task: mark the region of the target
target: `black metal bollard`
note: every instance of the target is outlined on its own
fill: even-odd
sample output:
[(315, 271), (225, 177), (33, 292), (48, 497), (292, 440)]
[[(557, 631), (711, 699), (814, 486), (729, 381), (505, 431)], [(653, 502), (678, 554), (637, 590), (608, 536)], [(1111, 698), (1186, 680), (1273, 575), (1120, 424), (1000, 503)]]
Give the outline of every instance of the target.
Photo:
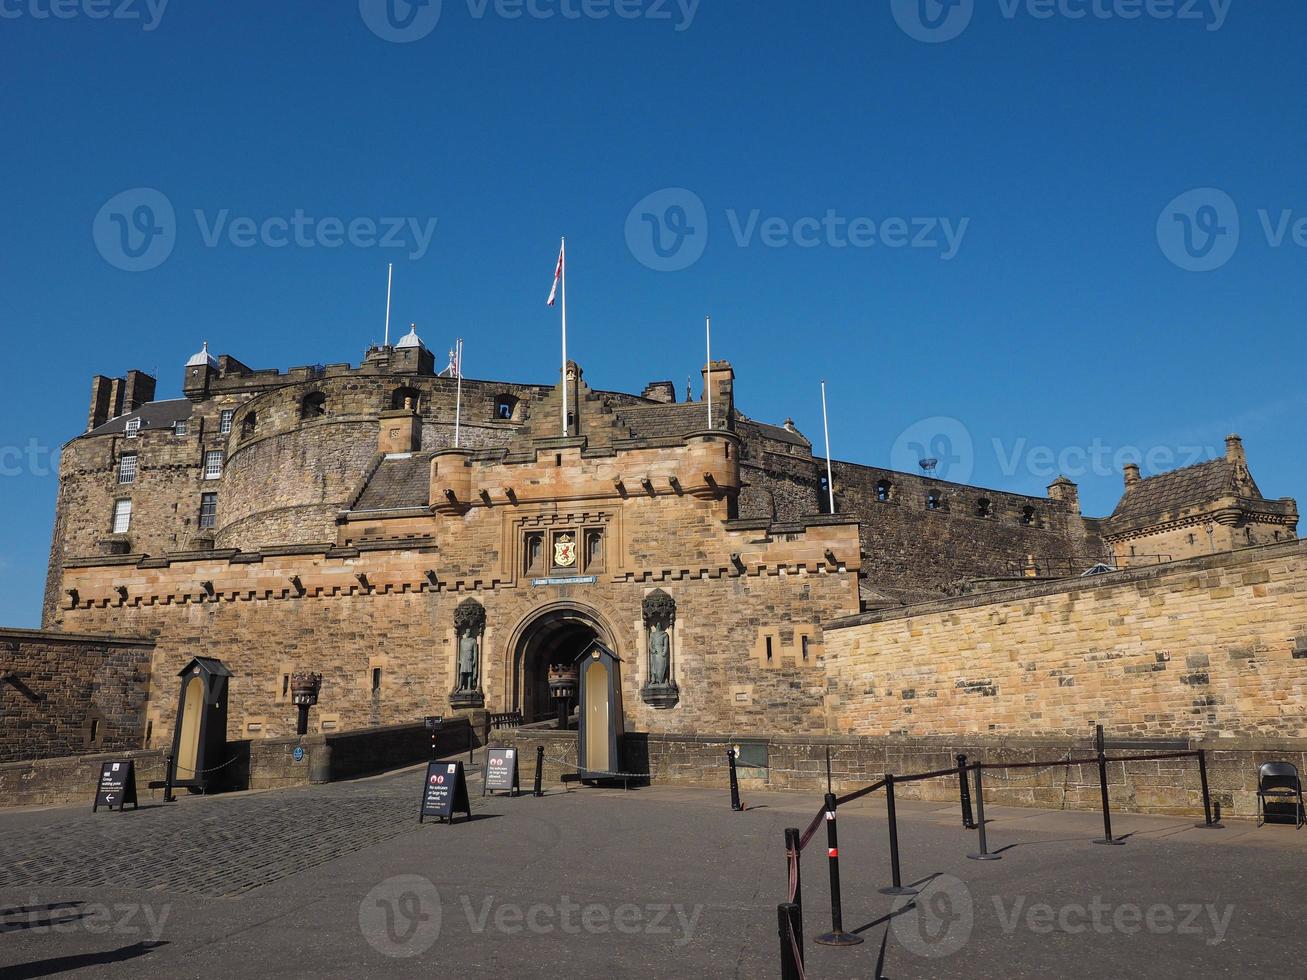
[(917, 889), (902, 886), (894, 789), (895, 781), (894, 774), (888, 772), (885, 776), (885, 786), (889, 833), (892, 885), (879, 890), (882, 894), (893, 895), (913, 895), (918, 893)]
[(792, 903), (782, 903), (777, 906), (778, 918), (778, 931), (780, 946), (781, 966), (780, 975), (782, 980), (800, 980), (803, 976), (800, 958), (796, 955), (795, 940), (791, 933), (793, 922), (797, 912), (797, 906)]
[(469, 769), (474, 763), (474, 754), (475, 740), (473, 727), (469, 721), (467, 732), (468, 744), (468, 751), (469, 759), (468, 758)]
[(793, 926), (798, 952), (798, 957), (801, 967), (804, 962), (801, 870), (800, 866), (801, 852), (799, 843), (800, 835), (798, 828), (786, 828), (784, 832), (787, 858), (787, 874), (792, 870), (794, 881), (792, 902), (796, 909), (793, 919)]
[(1204, 822), (1194, 825), (1202, 829), (1224, 829), (1220, 821), (1219, 806), (1214, 818), (1213, 811), (1213, 802), (1210, 795), (1206, 764), (1205, 751), (1200, 749), (1197, 753), (1204, 811)]
[(544, 745), (539, 745), (536, 751), (536, 766), (534, 780), (533, 797), (543, 797), (542, 784)]
[(984, 812), (984, 803), (982, 773), (983, 770), (981, 764), (977, 763), (974, 768), (975, 774), (975, 792), (977, 811), (977, 821), (979, 832), (979, 852), (967, 855), (971, 860), (1001, 860), (1001, 855), (989, 853), (987, 849), (986, 822)]
[(431, 733), (431, 743), (432, 761), (438, 758), (437, 746), (438, 740), (438, 732), (433, 729)]
[(828, 840), (828, 864), (830, 876), (832, 927), (831, 932), (817, 937), (814, 941), (819, 944), (833, 946), (852, 946), (863, 942), (862, 937), (843, 931), (838, 855), (838, 841), (836, 823), (836, 798), (832, 792), (825, 795), (826, 820)]
[(164, 785), (164, 796), (163, 798), (165, 802), (175, 802), (176, 798), (173, 792), (174, 769), (174, 757), (172, 753), (168, 753), (166, 760), (166, 765)]
[(966, 773), (966, 754), (958, 754), (956, 758), (958, 769), (960, 793), (960, 802), (963, 825), (964, 830), (975, 830), (975, 823), (973, 819), (969, 784)]
[(727, 748), (727, 754), (729, 769), (730, 790), (731, 796), (731, 810), (740, 812), (743, 808), (740, 799), (735, 760), (735, 751), (731, 748)]
[(1100, 788), (1104, 827), (1104, 837), (1100, 839), (1095, 839), (1095, 843), (1111, 845), (1122, 845), (1125, 841), (1114, 838), (1111, 826), (1110, 807), (1105, 753), (1104, 748), (1102, 725), (1097, 726), (1098, 765), (1100, 780)]

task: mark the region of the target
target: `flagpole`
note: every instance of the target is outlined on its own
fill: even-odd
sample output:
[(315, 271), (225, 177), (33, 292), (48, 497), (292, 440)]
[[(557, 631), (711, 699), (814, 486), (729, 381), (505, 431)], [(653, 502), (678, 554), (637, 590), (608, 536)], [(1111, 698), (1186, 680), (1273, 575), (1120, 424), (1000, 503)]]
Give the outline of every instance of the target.
[(835, 514), (835, 506), (833, 492), (833, 481), (827, 411), (826, 390), (826, 384), (823, 378), (821, 384), (823, 419), (823, 426), (826, 449), (826, 462), (829, 512)]
[(567, 318), (566, 285), (565, 235), (561, 240), (560, 247), (560, 278), (561, 300), (562, 340), (562, 384), (563, 388), (562, 411), (562, 434), (565, 438), (569, 434), (567, 422), (568, 410), (567, 370)]
[(388, 263), (388, 272), (387, 293), (385, 323), (384, 346), (389, 346), (389, 330), (391, 307), (391, 292), (393, 272), (393, 263)]
[(462, 360), (463, 342), (461, 338), (456, 341), (456, 369), (457, 375), (456, 398), (456, 412), (454, 442), (454, 448), (459, 448), (460, 442), (461, 402)]
[(709, 314), (706, 318), (706, 338), (707, 370), (705, 378), (705, 387), (707, 394), (708, 429), (713, 429), (712, 400), (711, 369), (712, 362), (711, 353), (711, 319)]

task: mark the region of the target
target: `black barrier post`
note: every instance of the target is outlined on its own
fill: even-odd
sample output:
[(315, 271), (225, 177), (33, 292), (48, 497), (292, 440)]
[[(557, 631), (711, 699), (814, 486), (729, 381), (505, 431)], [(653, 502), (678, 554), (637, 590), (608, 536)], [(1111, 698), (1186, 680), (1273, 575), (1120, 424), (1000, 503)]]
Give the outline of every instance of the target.
[(730, 790), (731, 796), (731, 810), (740, 812), (743, 808), (740, 799), (735, 760), (735, 752), (733, 748), (727, 748), (727, 754), (729, 769)]
[(831, 932), (817, 937), (814, 941), (819, 944), (831, 946), (852, 946), (863, 942), (862, 937), (844, 931), (842, 923), (842, 906), (841, 901), (838, 856), (838, 844), (836, 822), (836, 799), (833, 793), (827, 793), (825, 797), (825, 815), (828, 839), (828, 863), (830, 876), (832, 927)]
[(791, 936), (792, 925), (797, 912), (797, 906), (792, 903), (782, 903), (777, 907), (781, 962), (780, 980), (800, 980), (803, 976), (800, 963), (795, 953), (795, 946)]
[(978, 763), (974, 765), (975, 777), (975, 793), (977, 812), (977, 823), (979, 831), (979, 841), (980, 849), (978, 853), (968, 855), (968, 859), (985, 861), (990, 860), (1001, 860), (1001, 855), (989, 853), (987, 849), (986, 822), (984, 811), (984, 803), (982, 773), (982, 765)]
[(542, 789), (542, 777), (543, 767), (544, 745), (537, 746), (536, 757), (536, 765), (533, 792), (533, 797), (541, 797), (544, 795)]
[(825, 747), (825, 757), (827, 785), (827, 794), (833, 793), (831, 760), (830, 751), (830, 747), (828, 743)]
[(166, 767), (164, 785), (164, 796), (163, 798), (165, 802), (175, 802), (176, 798), (173, 792), (174, 760), (172, 753), (169, 753), (166, 759)]
[(467, 731), (469, 760), (467, 761), (470, 769), (474, 763), (474, 748), (475, 744), (474, 729), (469, 719)]
[(1219, 811), (1214, 820), (1213, 813), (1213, 805), (1210, 794), (1206, 763), (1205, 750), (1200, 749), (1197, 753), (1204, 811), (1204, 822), (1194, 826), (1204, 829), (1223, 829), (1223, 825), (1220, 821)]
[(787, 873), (792, 873), (794, 878), (792, 902), (797, 911), (794, 916), (794, 932), (800, 965), (804, 963), (803, 936), (802, 891), (800, 860), (801, 855), (800, 840), (800, 831), (796, 828), (786, 828), (784, 832), (787, 857)]
[(892, 886), (878, 890), (883, 894), (892, 895), (913, 895), (918, 893), (917, 889), (902, 886), (901, 876), (894, 788), (895, 784), (895, 775), (888, 772), (885, 776), (885, 786), (889, 834), (892, 881)]
[(1095, 839), (1095, 843), (1110, 845), (1122, 845), (1125, 841), (1114, 838), (1111, 826), (1109, 795), (1103, 729), (1103, 725), (1097, 725), (1096, 732), (1097, 755), (1104, 826), (1104, 837), (1100, 839)]
[(972, 810), (968, 779), (966, 773), (966, 754), (958, 754), (956, 758), (959, 778), (961, 811), (964, 830), (970, 830), (975, 829), (975, 823), (972, 816)]

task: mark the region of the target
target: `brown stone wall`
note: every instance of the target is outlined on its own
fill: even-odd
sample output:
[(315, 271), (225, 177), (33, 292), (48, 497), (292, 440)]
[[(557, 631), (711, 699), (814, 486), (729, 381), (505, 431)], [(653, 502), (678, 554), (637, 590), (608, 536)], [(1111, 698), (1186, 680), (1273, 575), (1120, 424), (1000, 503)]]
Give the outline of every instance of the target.
[[(145, 709), (149, 693), (150, 643), (103, 636), (69, 635), (35, 631), (0, 629), (0, 673), (11, 675), (43, 700), (36, 704), (8, 684), (0, 688), (4, 711), (0, 715), (0, 761), (35, 759), (93, 751), (117, 751), (142, 747), (145, 731)], [(96, 734), (92, 741), (92, 721)]]
[(941, 601), (899, 611), (870, 614), (826, 624), (826, 652), (833, 731), (863, 735), (988, 734), (1081, 734), (1097, 721), (1116, 733), (1204, 738), (1295, 738), (1307, 736), (1302, 706), (1307, 693), (1307, 542), (1294, 542), (978, 597)]

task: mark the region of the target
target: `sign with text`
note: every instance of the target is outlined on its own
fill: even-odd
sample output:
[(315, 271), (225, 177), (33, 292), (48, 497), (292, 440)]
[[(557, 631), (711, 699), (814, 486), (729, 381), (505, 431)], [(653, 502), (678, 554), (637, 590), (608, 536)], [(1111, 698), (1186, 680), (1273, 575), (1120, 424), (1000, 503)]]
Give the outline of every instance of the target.
[(515, 797), (520, 789), (516, 750), (512, 748), (488, 749), (485, 777), (483, 787), (483, 797), (487, 792), (500, 791), (509, 791)]
[(93, 805), (93, 813), (102, 805), (111, 810), (117, 808), (121, 813), (125, 804), (130, 803), (134, 809), (138, 809), (137, 792), (134, 770), (134, 764), (132, 760), (106, 762), (102, 764)]
[(470, 820), (470, 803), (462, 762), (430, 762), (427, 766), (419, 817), (420, 824), (427, 817), (434, 817), (452, 823), (454, 814), (462, 811)]

